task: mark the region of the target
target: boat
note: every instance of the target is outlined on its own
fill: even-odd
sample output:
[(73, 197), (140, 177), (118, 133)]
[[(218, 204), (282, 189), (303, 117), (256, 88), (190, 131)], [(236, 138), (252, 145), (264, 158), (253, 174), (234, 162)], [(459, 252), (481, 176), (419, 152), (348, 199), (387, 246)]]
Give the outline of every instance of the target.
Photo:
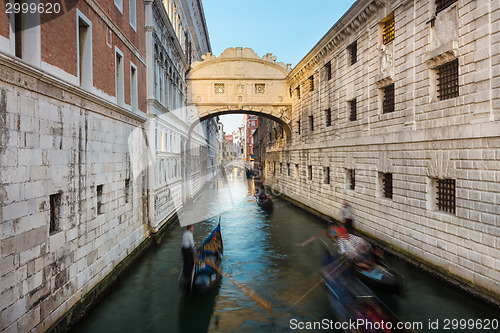
[[(346, 235), (345, 234), (341, 237), (337, 237), (337, 243), (340, 255), (346, 256), (350, 262), (350, 266), (355, 275), (362, 281), (371, 287), (391, 293), (400, 294), (403, 290), (402, 278), (383, 258), (376, 254), (378, 251), (372, 250), (367, 241), (355, 235), (350, 234)], [(372, 258), (369, 265), (361, 265), (357, 256), (360, 245), (367, 244), (367, 250), (371, 253), (365, 253), (366, 256), (370, 256)]]
[(265, 196), (265, 197), (258, 196), (257, 199), (257, 203), (261, 208), (265, 210), (269, 210), (273, 208), (274, 207), (274, 203), (270, 196), (266, 195)]
[[(406, 323), (399, 318), (364, 284), (357, 278), (349, 267), (350, 265), (346, 258), (336, 259), (325, 250), (324, 266), (321, 271), (325, 288), (334, 313), (338, 320), (338, 328), (342, 328), (344, 332), (368, 332), (372, 333), (381, 332), (417, 332), (403, 327), (410, 327), (411, 323)], [(402, 328), (398, 327), (400, 324)]]
[(223, 252), (223, 243), (221, 233), (220, 222), (212, 231), (200, 246), (195, 250), (195, 262), (192, 275), (190, 279), (186, 279), (182, 270), (179, 279), (179, 285), (191, 291), (191, 293), (198, 294), (204, 294), (220, 281), (222, 277), (219, 268), (222, 260)]

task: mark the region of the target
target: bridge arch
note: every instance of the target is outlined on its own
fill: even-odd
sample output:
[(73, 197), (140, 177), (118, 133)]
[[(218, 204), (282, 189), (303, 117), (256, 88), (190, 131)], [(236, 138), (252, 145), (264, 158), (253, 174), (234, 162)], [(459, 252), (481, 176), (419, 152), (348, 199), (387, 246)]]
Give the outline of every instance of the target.
[(202, 57), (203, 61), (194, 62), (186, 78), (188, 89), (188, 107), (191, 111), (190, 131), (201, 121), (220, 115), (229, 114), (250, 114), (269, 118), (279, 123), (283, 128), (289, 139), (291, 135), (291, 97), (286, 78), (291, 70), (291, 66), (280, 62), (276, 62), (276, 57), (269, 53), (260, 58), (251, 48), (227, 48), (218, 58), (208, 53)]

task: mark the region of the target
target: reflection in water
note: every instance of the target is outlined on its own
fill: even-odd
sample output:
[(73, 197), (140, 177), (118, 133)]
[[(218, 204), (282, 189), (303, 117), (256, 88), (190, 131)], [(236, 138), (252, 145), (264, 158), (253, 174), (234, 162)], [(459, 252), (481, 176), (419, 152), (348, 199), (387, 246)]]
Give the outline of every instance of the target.
[[(265, 212), (256, 204), (251, 183), (236, 176), (229, 181), (231, 193), (243, 196), (241, 200), (233, 206), (228, 195), (221, 195), (221, 205), (228, 209), (222, 214), (221, 227), (224, 246), (223, 270), (273, 304), (273, 313), (267, 313), (224, 277), (218, 287), (202, 297), (192, 298), (177, 288), (177, 281), (182, 264), (180, 248), (183, 228), (176, 226), (163, 238), (163, 243), (151, 250), (127, 274), (116, 289), (77, 327), (76, 332), (274, 332), (289, 331), (291, 318), (301, 321), (316, 321), (335, 319), (322, 286), (314, 289), (294, 307), (289, 307), (322, 279), (318, 273), (323, 247), (319, 240), (302, 247), (296, 245), (325, 228), (324, 222), (286, 202), (274, 197), (275, 207), (272, 212)], [(406, 276), (407, 292), (404, 298), (392, 295), (377, 294), (397, 315), (406, 320), (426, 323), (430, 320), (449, 318), (495, 318), (499, 315), (489, 308), (468, 298), (446, 285), (434, 280), (404, 263), (392, 258), (387, 258), (390, 264)], [(218, 215), (207, 221), (196, 225), (194, 233), (195, 242), (200, 243), (218, 222)], [(195, 205), (207, 204), (204, 194)], [(217, 187), (224, 188), (225, 181), (221, 180)], [(423, 332), (435, 332), (424, 328)]]

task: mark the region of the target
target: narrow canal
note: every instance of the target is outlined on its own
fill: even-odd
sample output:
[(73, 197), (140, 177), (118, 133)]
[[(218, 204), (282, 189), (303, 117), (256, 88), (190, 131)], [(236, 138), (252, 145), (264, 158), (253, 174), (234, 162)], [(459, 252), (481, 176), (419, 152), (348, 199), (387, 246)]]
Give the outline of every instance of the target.
[[(291, 321), (303, 322), (327, 319), (335, 320), (324, 289), (319, 285), (310, 291), (321, 279), (318, 271), (323, 250), (322, 241), (315, 241), (302, 248), (296, 245), (325, 228), (325, 222), (275, 196), (275, 209), (271, 212), (264, 212), (255, 202), (253, 183), (237, 177), (230, 180), (231, 200), (223, 204), (226, 208), (221, 217), (221, 224), (224, 247), (223, 270), (273, 304), (273, 311), (269, 314), (226, 278), (222, 279), (218, 287), (202, 297), (193, 298), (177, 288), (177, 283), (182, 263), (180, 246), (183, 229), (177, 223), (163, 239), (161, 244), (150, 250), (126, 275), (112, 292), (76, 327), (75, 332), (274, 332), (291, 331)], [(404, 296), (376, 293), (395, 313), (408, 322), (420, 322), (423, 326), (422, 332), (498, 332), (498, 329), (476, 330), (444, 329), (445, 319), (490, 319), (499, 318), (500, 314), (493, 309), (434, 279), (396, 258), (388, 258), (389, 262), (404, 275), (406, 288)], [(218, 222), (218, 215), (195, 226), (194, 234), (195, 242), (199, 245)], [(226, 185), (221, 179), (213, 191), (224, 189)], [(439, 321), (439, 329), (429, 329), (429, 323)], [(291, 306), (310, 290), (303, 300)]]

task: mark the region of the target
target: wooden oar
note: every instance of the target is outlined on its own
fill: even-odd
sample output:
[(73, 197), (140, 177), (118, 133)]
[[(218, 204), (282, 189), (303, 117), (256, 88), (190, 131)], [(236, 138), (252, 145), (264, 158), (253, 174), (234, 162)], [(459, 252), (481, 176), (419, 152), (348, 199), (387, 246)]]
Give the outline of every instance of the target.
[(271, 304), (262, 298), (253, 291), (248, 288), (235, 280), (228, 274), (222, 271), (216, 264), (211, 261), (207, 259), (205, 259), (205, 263), (207, 264), (219, 273), (225, 277), (235, 285), (241, 289), (253, 300), (263, 308), (267, 311), (270, 312), (272, 311), (272, 307)]
[[(329, 276), (336, 271), (339, 267), (343, 268), (339, 271), (338, 271), (335, 277), (339, 275), (346, 269), (350, 266), (348, 265), (343, 265), (343, 264), (347, 259), (348, 258), (344, 256), (340, 258), (337, 260), (341, 260), (340, 264), (339, 264), (334, 268), (328, 272), (327, 276)], [(291, 309), (303, 299), (319, 285), (323, 282), (323, 279), (319, 281), (294, 303), (290, 306), (289, 310)], [(334, 263), (336, 262), (332, 262), (332, 263), (326, 266), (327, 267), (328, 267)]]
[(317, 239), (325, 233), (329, 232), (328, 231), (328, 229), (326, 229), (319, 232), (305, 241), (299, 244), (300, 247), (302, 247)]

